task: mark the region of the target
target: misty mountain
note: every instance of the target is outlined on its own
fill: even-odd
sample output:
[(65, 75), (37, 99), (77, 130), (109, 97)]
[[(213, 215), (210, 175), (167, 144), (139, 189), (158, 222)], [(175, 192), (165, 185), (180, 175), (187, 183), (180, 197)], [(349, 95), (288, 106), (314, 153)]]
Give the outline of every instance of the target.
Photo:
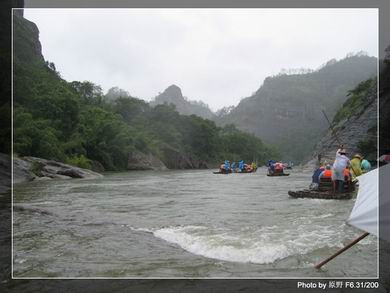
[(156, 96), (154, 100), (150, 102), (150, 106), (154, 106), (162, 104), (173, 104), (178, 112), (183, 115), (191, 115), (193, 114), (206, 119), (211, 119), (215, 118), (215, 115), (208, 106), (208, 105), (200, 101), (191, 101), (182, 95), (182, 91), (179, 87), (175, 85), (171, 85), (163, 92), (157, 96)]
[(118, 87), (113, 87), (109, 89), (105, 95), (104, 98), (106, 101), (111, 102), (116, 100), (121, 97), (126, 98), (131, 97), (130, 93)]
[(307, 153), (311, 153), (314, 146), (325, 132), (328, 125), (321, 110), (325, 110), (330, 120), (346, 100), (348, 91), (354, 88), (362, 81), (376, 76), (378, 59), (360, 54), (350, 55), (340, 61), (331, 60), (316, 71), (299, 74), (280, 74), (276, 76), (266, 78), (262, 86), (251, 96), (241, 100), (238, 106), (216, 120), (219, 125), (234, 124), (241, 130), (253, 133), (267, 143), (273, 144), (280, 149), (285, 159), (299, 161), (303, 160)]
[(217, 111), (216, 111), (215, 115), (220, 118), (229, 114), (235, 107), (233, 106), (226, 106), (222, 108)]

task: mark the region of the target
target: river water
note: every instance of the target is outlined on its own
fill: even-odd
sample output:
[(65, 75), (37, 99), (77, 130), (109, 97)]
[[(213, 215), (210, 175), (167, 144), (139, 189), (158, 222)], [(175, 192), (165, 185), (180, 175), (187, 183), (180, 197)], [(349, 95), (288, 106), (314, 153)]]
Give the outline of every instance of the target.
[(118, 173), (106, 173), (104, 178), (89, 180), (58, 180), (36, 181), (14, 187), (13, 242), (13, 277), (82, 277), (135, 278), (207, 278), (356, 277), (377, 277), (377, 239), (373, 236), (368, 237), (317, 271), (312, 267), (363, 232), (345, 224), (355, 200), (342, 201), (313, 199), (293, 199), (288, 196), (287, 190), (307, 188), (312, 174), (299, 170), (292, 170), (289, 177), (266, 177), (266, 169), (260, 168), (256, 174), (243, 174), (215, 175), (209, 170), (173, 171), (158, 172), (149, 171)]

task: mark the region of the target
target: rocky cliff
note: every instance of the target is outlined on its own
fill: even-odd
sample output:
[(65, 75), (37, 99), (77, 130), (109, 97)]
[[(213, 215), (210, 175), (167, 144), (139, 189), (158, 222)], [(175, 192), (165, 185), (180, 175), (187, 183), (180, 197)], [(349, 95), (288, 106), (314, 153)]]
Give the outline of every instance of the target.
[(203, 118), (208, 119), (214, 119), (215, 115), (209, 108), (207, 105), (199, 101), (191, 101), (183, 97), (181, 89), (175, 85), (171, 85), (162, 93), (157, 96), (150, 104), (153, 106), (160, 104), (171, 104), (175, 105), (176, 109), (180, 114), (185, 115), (196, 115)]
[(22, 17), (15, 17), (13, 18), (14, 22), (14, 30), (18, 30), (18, 34), (14, 34), (14, 48), (17, 48), (19, 54), (14, 54), (14, 61), (23, 62), (31, 62), (36, 60), (42, 62), (45, 60), (42, 54), (42, 49), (41, 44), (39, 40), (39, 30), (36, 24)]
[(377, 121), (378, 115), (377, 108), (378, 104), (377, 91), (377, 83), (375, 78), (361, 83), (351, 92), (349, 97), (343, 105), (337, 112), (332, 122), (333, 131), (330, 127), (325, 134), (315, 147), (314, 151), (312, 154), (312, 160), (305, 165), (311, 168), (318, 164), (318, 158), (323, 162), (334, 162), (335, 154), (340, 144), (344, 144), (351, 158), (356, 153), (361, 153), (369, 160), (375, 161), (377, 149)]

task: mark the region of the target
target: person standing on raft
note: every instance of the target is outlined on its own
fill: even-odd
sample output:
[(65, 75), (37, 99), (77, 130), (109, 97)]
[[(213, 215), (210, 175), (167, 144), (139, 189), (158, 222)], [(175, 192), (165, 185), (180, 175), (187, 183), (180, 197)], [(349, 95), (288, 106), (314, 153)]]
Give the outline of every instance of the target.
[(225, 160), (224, 165), (225, 163), (225, 170), (226, 174), (228, 174), (230, 169), (230, 164), (229, 160)]
[(257, 167), (257, 166), (255, 162), (252, 162), (251, 167), (254, 173), (255, 171), (256, 173)]
[(349, 164), (350, 166), (350, 161), (348, 157), (346, 156), (347, 154), (346, 150), (342, 146), (337, 150), (335, 160), (333, 165), (332, 180), (334, 183), (334, 189), (341, 193), (345, 192), (344, 191), (344, 170)]
[(233, 174), (234, 173), (236, 172), (236, 164), (234, 160), (231, 164), (231, 168)]
[(239, 172), (242, 172), (244, 168), (244, 162), (245, 161), (241, 160), (239, 162), (238, 169), (239, 167)]
[(353, 158), (351, 159), (350, 163), (351, 165), (352, 181), (355, 181), (357, 177), (363, 174), (361, 167), (361, 163), (363, 158), (362, 155), (358, 154), (355, 154)]

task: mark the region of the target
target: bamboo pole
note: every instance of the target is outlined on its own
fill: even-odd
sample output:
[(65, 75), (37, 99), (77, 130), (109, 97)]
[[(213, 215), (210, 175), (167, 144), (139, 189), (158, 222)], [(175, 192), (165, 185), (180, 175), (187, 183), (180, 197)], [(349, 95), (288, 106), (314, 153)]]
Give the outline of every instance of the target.
[[(322, 112), (326, 119), (333, 134), (340, 146), (341, 147), (343, 148), (344, 146), (339, 139), (326, 113), (323, 109)], [(356, 177), (356, 173), (357, 174), (352, 165), (350, 165), (351, 168), (355, 175)], [(351, 180), (352, 182), (352, 177)]]
[(333, 259), (357, 243), (363, 239), (370, 234), (367, 232), (366, 232), (360, 236), (350, 243), (335, 253), (334, 254), (323, 261), (315, 266), (316, 269), (320, 269), (320, 268), (331, 260)]
[(343, 145), (342, 144), (337, 135), (327, 115), (323, 109), (322, 112), (326, 119), (332, 132), (339, 144), (339, 145)]

